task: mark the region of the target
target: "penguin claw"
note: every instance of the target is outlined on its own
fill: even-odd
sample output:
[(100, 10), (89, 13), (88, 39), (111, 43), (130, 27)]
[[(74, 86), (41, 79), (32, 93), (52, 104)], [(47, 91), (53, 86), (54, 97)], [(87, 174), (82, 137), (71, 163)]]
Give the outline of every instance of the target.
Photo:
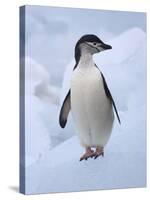
[(81, 157), (79, 161), (86, 160), (89, 158), (83, 158)]
[(104, 152), (100, 152), (102, 153), (96, 153), (96, 156), (95, 154), (94, 159), (96, 159), (100, 156), (104, 157)]
[(96, 155), (95, 157), (94, 155), (94, 160), (97, 159), (98, 155)]
[(94, 154), (93, 150), (92, 152), (88, 153), (86, 153), (81, 157), (79, 161), (86, 160), (87, 162), (88, 158), (93, 158)]
[(81, 157), (79, 161), (86, 160), (87, 161), (89, 157), (90, 159), (90, 156), (89, 156), (87, 157)]
[(95, 152), (92, 150), (88, 151), (83, 155), (82, 156), (79, 161), (85, 160), (86, 162), (88, 159), (89, 158), (94, 158), (94, 160), (98, 158), (100, 156), (104, 157), (104, 152), (102, 147), (101, 149), (97, 149)]

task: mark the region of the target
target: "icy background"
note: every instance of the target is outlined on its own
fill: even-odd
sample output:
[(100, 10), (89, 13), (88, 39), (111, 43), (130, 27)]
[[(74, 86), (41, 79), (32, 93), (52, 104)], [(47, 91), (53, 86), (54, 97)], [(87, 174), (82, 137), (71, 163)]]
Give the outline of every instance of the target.
[[(119, 188), (138, 187), (144, 187), (146, 184), (146, 23), (146, 17), (144, 13), (123, 12), (88, 10), (27, 6), (26, 9), (26, 53), (25, 62), (26, 66), (25, 73), (25, 105), (26, 110), (25, 119), (26, 141), (25, 145), (26, 149), (26, 193), (41, 193), (74, 191)], [(72, 118), (70, 113), (66, 128), (62, 130), (59, 126), (58, 121), (60, 106), (68, 90), (70, 82), (70, 78), (74, 64), (74, 47), (77, 40), (83, 35), (88, 33), (95, 34), (113, 47), (111, 51), (103, 52), (94, 56), (94, 60), (104, 74), (119, 111), (122, 123), (120, 127), (116, 119), (111, 137), (105, 149), (105, 157), (96, 160), (90, 159), (86, 161), (79, 162), (79, 159), (84, 150), (80, 145), (75, 135), (75, 129)]]

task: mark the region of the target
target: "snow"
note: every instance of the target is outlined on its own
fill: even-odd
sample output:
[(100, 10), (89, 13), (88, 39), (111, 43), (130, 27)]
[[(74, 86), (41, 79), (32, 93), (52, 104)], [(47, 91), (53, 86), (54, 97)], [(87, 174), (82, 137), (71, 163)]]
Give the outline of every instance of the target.
[(27, 139), (26, 143), (28, 151), (27, 154), (28, 165), (26, 167), (26, 194), (76, 191), (136, 187), (146, 187), (146, 35), (140, 28), (134, 28), (128, 30), (117, 37), (107, 42), (112, 45), (113, 50), (100, 53), (94, 57), (96, 63), (102, 71), (105, 76), (109, 87), (115, 100), (121, 119), (121, 126), (115, 120), (114, 128), (110, 139), (105, 149), (105, 154), (104, 158), (92, 159), (85, 161), (79, 162), (79, 158), (83, 154), (84, 150), (80, 145), (77, 137), (73, 136), (75, 128), (70, 114), (66, 129), (60, 129), (58, 122), (58, 116), (61, 104), (70, 86), (70, 79), (74, 65), (74, 60), (67, 66), (62, 87), (62, 91), (54, 85), (51, 84), (49, 73), (45, 72), (45, 68), (34, 61), (29, 62), (28, 67), (30, 63), (36, 68), (31, 77), (27, 75), (26, 84), (27, 88), (26, 92), (27, 106), (26, 114), (28, 123), (26, 126)]
[(37, 6), (26, 6), (26, 55), (31, 57), (42, 64), (47, 69), (51, 76), (52, 83), (54, 83), (60, 86), (63, 78), (63, 74), (66, 66), (71, 60), (74, 54), (74, 48), (75, 44), (79, 37), (85, 34), (89, 33), (98, 35), (102, 40), (107, 41), (118, 35), (126, 30), (136, 26), (140, 28), (145, 31), (146, 29), (146, 14), (141, 12), (125, 12), (119, 11), (115, 12), (113, 11), (86, 9), (77, 9), (69, 8), (71, 9), (53, 7)]
[[(97, 159), (98, 160), (90, 159), (80, 162), (79, 158), (83, 152), (82, 148), (79, 144), (77, 137), (75, 136), (61, 144), (57, 147), (53, 149), (42, 159), (35, 164), (27, 169), (27, 176), (26, 189), (28, 194), (35, 193), (64, 192), (75, 191), (91, 190), (104, 189), (121, 188), (138, 187), (144, 187), (146, 184), (146, 149), (145, 136), (146, 138), (145, 122), (141, 121), (140, 114), (134, 123), (133, 118), (139, 111), (141, 115), (145, 114), (145, 110), (142, 106), (140, 109), (136, 110), (134, 109), (127, 113), (121, 114), (121, 118), (123, 119), (123, 126), (115, 125), (110, 141), (106, 147), (105, 152), (105, 156)], [(137, 127), (137, 123), (143, 124), (139, 130)]]
[[(40, 102), (36, 97), (28, 95), (26, 95), (25, 100), (26, 103), (25, 104), (28, 109), (26, 109), (25, 121), (26, 129), (25, 139), (26, 159), (26, 166), (30, 165), (33, 162), (38, 159), (44, 154), (49, 150), (50, 143), (48, 135), (48, 131), (44, 125), (40, 117), (40, 113), (42, 108), (42, 106)], [(42, 130), (42, 132), (38, 131), (41, 130)]]
[(142, 91), (141, 95), (145, 97), (146, 89), (146, 35), (141, 29), (137, 28), (129, 29), (118, 37), (109, 42), (112, 46), (112, 50), (102, 53), (98, 58), (97, 54), (95, 59), (96, 63), (100, 64), (99, 68), (101, 69), (104, 74), (108, 84), (119, 110), (127, 110), (128, 104), (129, 99), (131, 95), (137, 91)]
[[(144, 31), (143, 31), (139, 28), (136, 27), (134, 28), (127, 30), (123, 33), (117, 37), (107, 42), (111, 44), (112, 48), (112, 50), (105, 52), (104, 52), (99, 56), (98, 57), (97, 55), (98, 61), (100, 57), (102, 64), (108, 64), (112, 63), (116, 64), (121, 63), (128, 59), (130, 57), (134, 55), (137, 50), (141, 48), (141, 46), (145, 45), (146, 39), (146, 35)], [(117, 51), (117, 55), (116, 53)], [(112, 58), (113, 56), (113, 60)]]
[(59, 88), (50, 84), (50, 76), (43, 65), (40, 64), (33, 59), (27, 56), (26, 58), (25, 56), (25, 70), (26, 88), (26, 94), (30, 94), (34, 95), (43, 100), (46, 100), (54, 104), (58, 105), (59, 103), (59, 92), (60, 94)]
[[(25, 61), (25, 110), (26, 108), (25, 115), (25, 132), (26, 130), (25, 138), (26, 162), (25, 162), (27, 167), (28, 166), (37, 160), (44, 154), (48, 151), (51, 144), (48, 134), (49, 136), (48, 131), (45, 126), (40, 115), (41, 111), (42, 113), (43, 106), (38, 97), (34, 95), (35, 89), (36, 86), (41, 84), (42, 80), (48, 81), (49, 78), (46, 72), (41, 65), (40, 65), (32, 59), (26, 56)], [(38, 130), (42, 130), (42, 132), (40, 131)]]
[[(40, 64), (30, 57), (26, 57), (25, 60), (25, 118), (25, 147), (26, 153), (25, 157), (26, 161), (25, 163), (27, 167), (34, 163), (38, 160), (44, 155), (49, 152), (49, 150), (61, 142), (68, 138), (72, 136), (73, 133), (68, 130), (66, 134), (62, 134), (63, 130), (59, 126), (58, 121), (60, 90), (57, 86), (52, 85), (50, 81), (50, 76), (43, 65)], [(72, 126), (71, 123), (68, 128)]]

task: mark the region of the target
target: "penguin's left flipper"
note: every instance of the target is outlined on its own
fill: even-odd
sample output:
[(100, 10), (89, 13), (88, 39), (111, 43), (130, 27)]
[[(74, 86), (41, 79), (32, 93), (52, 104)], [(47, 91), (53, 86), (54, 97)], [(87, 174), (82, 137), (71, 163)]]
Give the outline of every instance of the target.
[(117, 109), (113, 98), (108, 87), (105, 79), (103, 73), (102, 75), (102, 71), (101, 73), (102, 77), (105, 91), (106, 96), (109, 98), (114, 108), (114, 110), (116, 114), (119, 124), (121, 124), (121, 122)]
[(59, 123), (62, 128), (64, 128), (67, 122), (68, 115), (71, 108), (71, 103), (70, 92), (71, 94), (70, 89), (69, 91), (65, 98), (60, 111), (59, 119)]
[[(101, 74), (103, 82), (105, 93), (107, 97), (107, 99), (108, 97), (111, 102), (114, 108), (114, 110), (116, 114), (119, 124), (121, 124), (121, 121), (118, 113), (117, 108), (115, 104), (114, 100), (108, 87), (105, 79), (103, 73), (99, 70)], [(95, 63), (95, 67), (98, 69), (99, 69), (97, 65)]]

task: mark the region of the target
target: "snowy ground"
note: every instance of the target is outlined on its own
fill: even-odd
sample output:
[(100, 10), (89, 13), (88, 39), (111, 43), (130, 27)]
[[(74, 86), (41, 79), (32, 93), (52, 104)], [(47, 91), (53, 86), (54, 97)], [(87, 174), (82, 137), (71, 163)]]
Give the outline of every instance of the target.
[[(53, 149), (39, 161), (33, 165), (27, 168), (26, 185), (26, 190), (28, 194), (35, 193), (64, 192), (73, 191), (91, 190), (102, 189), (122, 188), (137, 187), (144, 187), (146, 184), (146, 145), (145, 141), (146, 135), (146, 131), (142, 126), (145, 125), (145, 122), (141, 121), (141, 115), (146, 113), (143, 107), (142, 107), (137, 110), (134, 109), (127, 113), (121, 114), (121, 117), (123, 121), (123, 124), (120, 128), (116, 123), (113, 131), (112, 136), (105, 150), (105, 154), (104, 158), (98, 158), (97, 160), (91, 159), (84, 161), (80, 162), (79, 158), (83, 151), (79, 144), (78, 140), (75, 136), (61, 144)], [(136, 114), (138, 116), (135, 122), (133, 119)], [(137, 124), (142, 124), (141, 128), (137, 128)]]
[(62, 134), (63, 130), (60, 127), (58, 123), (59, 106), (60, 96), (60, 89), (57, 87), (51, 84), (49, 75), (43, 66), (39, 64), (34, 60), (29, 57), (25, 57), (25, 64), (26, 65), (25, 72), (25, 110), (26, 108), (25, 117), (25, 132), (26, 130), (25, 139), (25, 145), (26, 153), (25, 157), (26, 161), (26, 167), (32, 164), (38, 160), (50, 150), (55, 146), (72, 136), (73, 132), (68, 131), (72, 126), (72, 124), (69, 125), (66, 130), (66, 134)]

